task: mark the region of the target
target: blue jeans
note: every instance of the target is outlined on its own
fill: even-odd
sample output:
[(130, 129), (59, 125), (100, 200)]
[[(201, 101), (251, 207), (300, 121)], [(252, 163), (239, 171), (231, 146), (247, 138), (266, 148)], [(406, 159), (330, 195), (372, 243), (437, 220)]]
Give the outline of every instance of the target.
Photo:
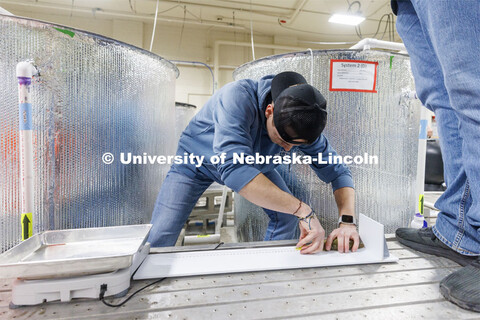
[(437, 1), (425, 0), (398, 0), (397, 29), (410, 55), (412, 72), (414, 76), (417, 94), (422, 103), (436, 115), (444, 165), (444, 173), (447, 189), (434, 205), (440, 210), (433, 232), (440, 240), (457, 252), (466, 255), (480, 255), (480, 52), (479, 48), (480, 36), (480, 2), (471, 0), (441, 0)]
[[(206, 177), (200, 174), (194, 178), (188, 177), (177, 171), (173, 165), (163, 183), (157, 198), (151, 220), (152, 228), (148, 240), (153, 247), (174, 246), (182, 228), (186, 222), (197, 201), (213, 181)], [(266, 233), (265, 240), (277, 240), (294, 239), (298, 222), (295, 216), (270, 210), (264, 209), (270, 219)], [(290, 193), (290, 192), (284, 181), (278, 173), (274, 170), (263, 174), (281, 189)]]

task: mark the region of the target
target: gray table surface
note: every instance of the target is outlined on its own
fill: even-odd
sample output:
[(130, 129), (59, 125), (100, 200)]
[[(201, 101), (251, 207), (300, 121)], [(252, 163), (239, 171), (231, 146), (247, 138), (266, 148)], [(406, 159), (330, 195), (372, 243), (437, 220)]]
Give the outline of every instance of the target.
[[(167, 279), (139, 293), (122, 307), (112, 308), (103, 305), (100, 301), (80, 300), (67, 303), (51, 303), (12, 310), (8, 307), (11, 295), (11, 280), (0, 280), (0, 319), (213, 319), (398, 319), (480, 319), (480, 314), (466, 311), (446, 301), (439, 292), (439, 283), (441, 279), (461, 267), (450, 260), (417, 252), (402, 246), (391, 236), (387, 236), (388, 247), (394, 255), (400, 258), (399, 263), (331, 267), (204, 276)], [(128, 295), (151, 281), (133, 281)], [(117, 304), (125, 298), (106, 300)]]

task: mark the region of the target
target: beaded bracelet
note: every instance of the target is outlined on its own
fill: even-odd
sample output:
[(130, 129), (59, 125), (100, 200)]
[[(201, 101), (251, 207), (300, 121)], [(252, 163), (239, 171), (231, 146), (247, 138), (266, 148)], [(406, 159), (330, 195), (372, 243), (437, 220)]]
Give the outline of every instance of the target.
[(310, 224), (312, 219), (316, 217), (315, 212), (312, 210), (307, 216), (302, 218), (300, 217), (297, 218), (301, 221), (305, 221), (303, 222), (308, 223), (309, 230), (311, 230), (311, 228)]

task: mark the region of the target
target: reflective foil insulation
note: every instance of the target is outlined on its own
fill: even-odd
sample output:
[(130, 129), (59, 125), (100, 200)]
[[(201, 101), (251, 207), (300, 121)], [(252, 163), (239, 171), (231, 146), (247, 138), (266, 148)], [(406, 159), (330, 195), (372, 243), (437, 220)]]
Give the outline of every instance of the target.
[[(169, 168), (167, 164), (133, 164), (133, 155), (170, 155), (175, 153), (175, 85), (178, 69), (168, 61), (147, 51), (94, 34), (28, 19), (0, 15), (0, 162), (0, 246), (1, 253), (21, 241), (20, 209), (19, 120), (16, 66), (19, 61), (32, 60), (41, 73), (32, 80), (34, 171), (34, 194), (33, 233), (48, 230), (148, 223), (161, 184)], [(106, 164), (101, 160), (106, 152), (113, 154), (113, 164)]]
[[(285, 71), (295, 71), (302, 74), (310, 84), (318, 88), (327, 100), (328, 121), (324, 134), (337, 152), (342, 156), (371, 155), (378, 156), (378, 164), (349, 164), (355, 184), (356, 195), (355, 199), (356, 215), (362, 213), (384, 224), (386, 233), (393, 233), (397, 227), (407, 226), (409, 221), (418, 209), (418, 196), (415, 189), (417, 166), (420, 113), (421, 103), (417, 100), (411, 100), (407, 97), (408, 93), (415, 90), (408, 56), (394, 53), (370, 50), (365, 51), (343, 50), (326, 50), (301, 52), (268, 57), (243, 65), (234, 71), (234, 80), (246, 78), (257, 79), (269, 74), (275, 74)], [(322, 182), (308, 165), (281, 165), (278, 170), (294, 195), (311, 206), (316, 212), (327, 234), (337, 227), (338, 213), (331, 186)], [(330, 91), (330, 62), (332, 60), (356, 60), (378, 62), (376, 82), (376, 92)], [(262, 209), (252, 204), (236, 193), (235, 208), (238, 241), (256, 241), (263, 240), (268, 220)]]
[(191, 104), (183, 103), (179, 102), (175, 102), (176, 112), (176, 120), (175, 118), (176, 123), (175, 125), (176, 139), (177, 145), (179, 140), (182, 133), (189, 123), (191, 119), (195, 116), (196, 112), (196, 106)]

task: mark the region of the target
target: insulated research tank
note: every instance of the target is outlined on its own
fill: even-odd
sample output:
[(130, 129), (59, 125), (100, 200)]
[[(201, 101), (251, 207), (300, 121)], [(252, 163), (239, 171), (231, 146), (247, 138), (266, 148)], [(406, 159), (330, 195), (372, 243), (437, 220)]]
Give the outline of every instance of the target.
[[(324, 95), (327, 101), (328, 119), (324, 134), (337, 152), (343, 156), (367, 156), (367, 161), (359, 164), (353, 163), (349, 165), (353, 176), (356, 192), (355, 202), (356, 214), (362, 213), (384, 224), (386, 233), (394, 233), (396, 228), (406, 226), (418, 208), (418, 196), (416, 188), (418, 147), (421, 102), (409, 97), (415, 89), (408, 56), (403, 54), (372, 50), (321, 50), (292, 53), (267, 57), (241, 66), (234, 71), (234, 80), (247, 78), (258, 79), (269, 74), (277, 74), (284, 71), (295, 71), (301, 74)], [(307, 163), (306, 164), (282, 165), (277, 169), (295, 196), (313, 207), (328, 235), (337, 226), (338, 212), (331, 187), (320, 180)], [(239, 241), (256, 241), (263, 240), (268, 220), (263, 210), (236, 194), (235, 203), (235, 214), (237, 234)], [(368, 164), (376, 161), (369, 156), (377, 156), (378, 164)]]
[(191, 104), (179, 102), (175, 102), (175, 124), (176, 140), (177, 144), (179, 140), (182, 133), (196, 113), (196, 106)]
[[(18, 86), (15, 68), (20, 61), (31, 60), (41, 74), (33, 78), (31, 87), (34, 190), (33, 233), (45, 230), (139, 224), (149, 222), (157, 194), (168, 169), (169, 164), (145, 164), (145, 155), (155, 156), (175, 154), (175, 82), (179, 72), (172, 63), (145, 50), (91, 33), (29, 19), (0, 15), (0, 157), (0, 251), (5, 251), (21, 241), (22, 232), (20, 222), (21, 207)], [(102, 161), (105, 153), (112, 153), (114, 162), (108, 165)], [(135, 165), (132, 156), (137, 156)]]

